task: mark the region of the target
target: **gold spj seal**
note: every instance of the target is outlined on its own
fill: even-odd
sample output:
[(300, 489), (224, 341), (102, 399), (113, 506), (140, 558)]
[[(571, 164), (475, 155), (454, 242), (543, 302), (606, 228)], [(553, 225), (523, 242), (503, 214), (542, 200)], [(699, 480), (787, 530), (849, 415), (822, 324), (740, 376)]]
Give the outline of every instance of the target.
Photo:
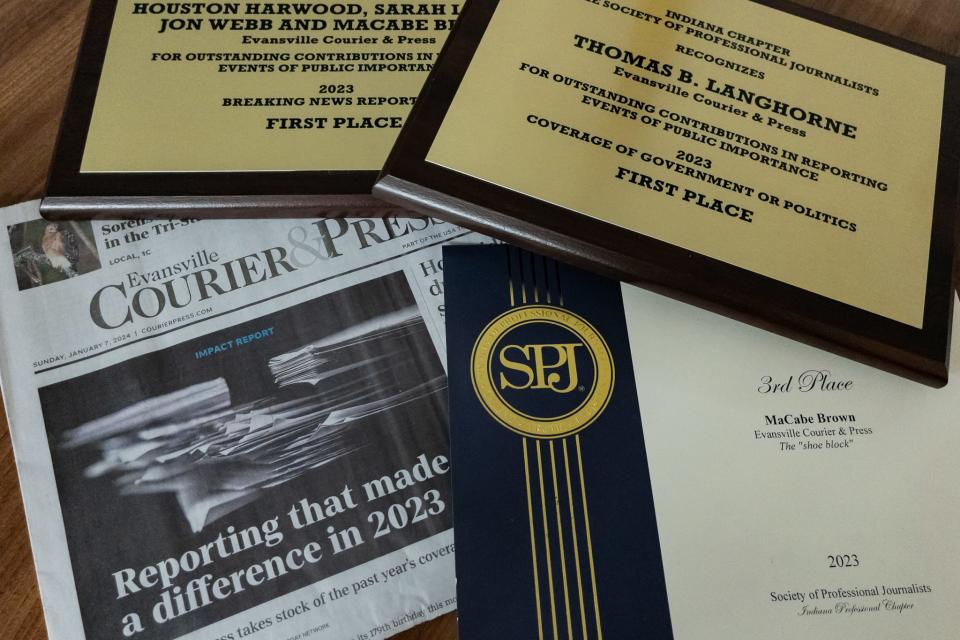
[(613, 390), (615, 370), (610, 350), (605, 340), (590, 323), (568, 310), (551, 306), (539, 305), (517, 308), (500, 315), (486, 326), (476, 341), (471, 358), (471, 377), (476, 394), (485, 408), (500, 424), (521, 435), (547, 439), (563, 437), (579, 432), (594, 422), (608, 404)]

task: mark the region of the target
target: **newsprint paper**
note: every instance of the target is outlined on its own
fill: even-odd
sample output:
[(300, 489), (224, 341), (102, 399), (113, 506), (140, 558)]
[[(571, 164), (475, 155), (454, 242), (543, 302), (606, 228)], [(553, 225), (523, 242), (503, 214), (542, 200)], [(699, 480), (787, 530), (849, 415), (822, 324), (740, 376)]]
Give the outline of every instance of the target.
[(280, 221), (205, 221), (45, 222), (33, 201), (1, 211), (9, 242), (0, 243), (0, 371), (49, 635), (59, 639), (185, 638), (201, 640), (367, 640), (389, 636), (456, 608), (449, 482), (441, 243), (482, 242), (484, 238), (432, 219)]

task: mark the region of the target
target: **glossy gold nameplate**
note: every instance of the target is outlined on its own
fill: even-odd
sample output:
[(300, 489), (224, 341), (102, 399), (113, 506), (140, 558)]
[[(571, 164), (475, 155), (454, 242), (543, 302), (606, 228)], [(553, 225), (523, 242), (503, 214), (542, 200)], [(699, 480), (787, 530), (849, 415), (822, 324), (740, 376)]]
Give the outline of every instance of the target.
[[(684, 14), (670, 11), (678, 2), (642, 2), (650, 17), (610, 10), (583, 0), (528, 0), (501, 2), (426, 160), (917, 327), (922, 325), (946, 67), (806, 20), (741, 0), (684, 2)], [(849, 79), (843, 85), (805, 68)], [(758, 37), (776, 41), (776, 46), (756, 45)], [(543, 35), (528, 37), (536, 24)]]
[[(741, 0), (633, 0), (483, 0), (465, 16), (462, 33), (485, 24), (462, 67), (462, 81), (444, 83), (458, 61), (444, 61), (414, 120), (432, 119), (434, 138), (423, 145), (403, 138), (388, 165), (377, 192), (393, 201), (424, 205), (397, 182), (407, 164), (405, 144), (426, 166), (410, 184), (428, 186), (421, 176), (445, 173), (449, 184), (436, 190), (462, 200), (466, 214), (452, 218), (575, 259), (635, 281), (664, 284), (729, 307), (778, 307), (771, 315), (828, 335), (797, 317), (820, 305), (813, 321), (830, 326), (852, 310), (881, 327), (885, 322), (905, 336), (935, 326), (945, 333), (950, 303), (948, 243), (956, 197), (955, 123), (945, 121), (956, 111), (954, 62), (910, 44), (780, 2)], [(506, 206), (506, 202), (536, 201), (543, 209)], [(485, 191), (459, 189), (467, 183), (488, 185)], [(495, 219), (469, 205), (508, 216)], [(753, 282), (782, 285), (766, 292)], [(698, 273), (683, 273), (697, 261)]]
[(138, 0), (95, 0), (61, 141), (50, 196), (150, 197), (223, 196), (351, 196), (353, 200), (368, 199), (372, 183), (459, 13), (459, 2), (448, 0), (422, 4), (355, 0), (348, 2), (142, 2)]

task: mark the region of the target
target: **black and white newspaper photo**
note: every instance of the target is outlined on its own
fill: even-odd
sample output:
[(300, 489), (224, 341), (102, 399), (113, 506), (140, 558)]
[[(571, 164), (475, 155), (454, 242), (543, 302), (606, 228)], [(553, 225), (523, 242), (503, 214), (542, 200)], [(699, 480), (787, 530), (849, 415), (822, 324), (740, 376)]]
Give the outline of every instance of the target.
[(6, 316), (0, 332), (3, 386), (50, 637), (54, 639), (370, 639), (388, 636), (456, 608), (450, 504), (441, 245), (448, 242), (486, 242), (485, 238), (429, 218), (288, 221), (99, 221), (58, 225), (40, 220), (35, 202), (5, 210), (9, 243), (0, 250), (0, 297)]

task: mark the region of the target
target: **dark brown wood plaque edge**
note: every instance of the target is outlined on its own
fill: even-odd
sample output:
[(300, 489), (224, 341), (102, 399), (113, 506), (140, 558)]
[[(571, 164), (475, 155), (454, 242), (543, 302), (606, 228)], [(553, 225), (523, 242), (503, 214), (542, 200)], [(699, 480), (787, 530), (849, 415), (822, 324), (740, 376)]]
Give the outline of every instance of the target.
[(750, 0), (946, 65), (947, 73), (923, 327), (919, 329), (731, 265), (427, 162), (427, 155), (499, 0), (471, 0), (450, 36), (374, 188), (374, 195), (386, 200), (667, 295), (934, 387), (947, 384), (954, 298), (953, 265), (960, 165), (960, 67), (954, 58), (900, 38), (782, 0)]
[(396, 213), (398, 208), (373, 197), (371, 191), (378, 173), (376, 168), (365, 171), (196, 172), (172, 173), (81, 173), (80, 168), (118, 0), (92, 0), (54, 153), (44, 198), (41, 203), (41, 214), (47, 219), (142, 218), (190, 217), (196, 218), (303, 217), (327, 217), (345, 215), (379, 216)]

